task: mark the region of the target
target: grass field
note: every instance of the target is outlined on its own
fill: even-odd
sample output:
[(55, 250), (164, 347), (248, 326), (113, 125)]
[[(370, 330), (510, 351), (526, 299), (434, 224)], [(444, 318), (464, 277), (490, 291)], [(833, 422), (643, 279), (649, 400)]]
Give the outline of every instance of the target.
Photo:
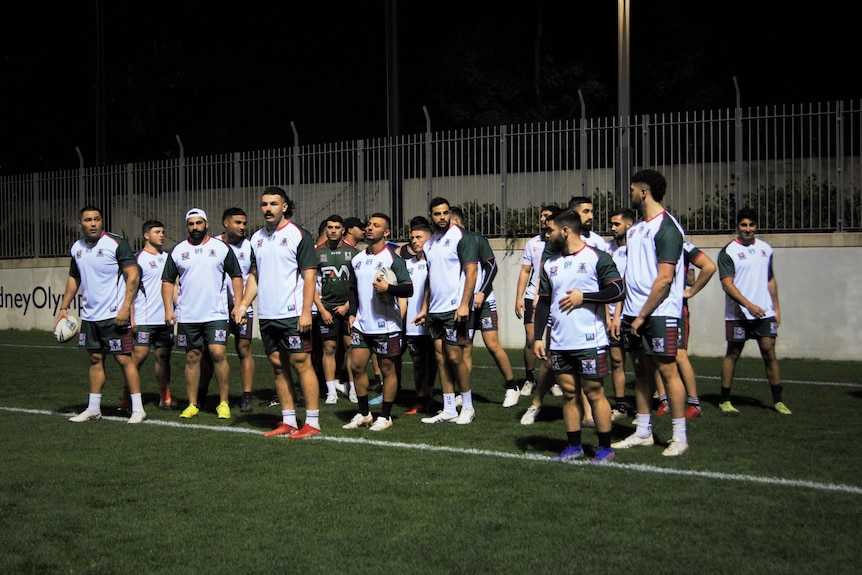
[[(528, 401), (504, 410), (501, 378), (484, 348), (475, 351), (474, 388), (477, 416), (472, 425), (427, 425), (404, 413), (412, 387), (412, 365), (404, 363), (404, 405), (395, 406), (396, 426), (381, 433), (340, 429), (356, 410), (347, 400), (321, 407), (322, 436), (305, 442), (260, 436), (279, 422), (279, 408), (257, 407), (252, 415), (238, 412), (238, 361), (231, 355), (234, 418), (218, 421), (213, 402), (191, 422), (158, 408), (151, 362), (144, 366), (142, 384), (149, 421), (135, 427), (113, 415), (120, 396), (120, 371), (110, 359), (100, 421), (72, 425), (66, 418), (87, 405), (86, 355), (72, 344), (59, 345), (45, 332), (0, 331), (0, 436), (4, 445), (0, 477), (0, 573), (208, 573), (212, 574), (301, 573), (858, 573), (862, 569), (859, 536), (862, 525), (862, 362), (780, 360), (790, 417), (774, 413), (759, 359), (741, 359), (733, 394), (739, 417), (723, 417), (717, 408), (719, 358), (693, 357), (705, 416), (688, 424), (690, 451), (678, 458), (661, 457), (662, 446), (617, 451), (616, 463), (603, 466), (552, 461), (565, 442), (559, 399), (550, 395), (535, 426), (518, 424)], [(257, 401), (273, 395), (271, 372), (258, 344)], [(183, 401), (182, 354), (173, 354), (173, 394)], [(670, 438), (670, 420), (654, 417), (654, 432), (662, 444)], [(633, 432), (630, 419), (614, 426), (615, 440)], [(523, 374), (520, 349), (509, 353), (517, 374)], [(595, 432), (583, 431), (588, 454), (596, 448)]]

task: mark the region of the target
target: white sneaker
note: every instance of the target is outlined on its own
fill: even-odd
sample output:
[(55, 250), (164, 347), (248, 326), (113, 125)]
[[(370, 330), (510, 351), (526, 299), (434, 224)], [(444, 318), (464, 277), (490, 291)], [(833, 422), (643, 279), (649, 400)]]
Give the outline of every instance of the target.
[(460, 394), (457, 394), (455, 398), (455, 406), (457, 407), (461, 407), (463, 403), (463, 400)]
[(551, 388), (550, 390), (553, 395), (557, 397), (559, 397), (563, 396), (563, 392), (559, 384), (554, 384)]
[(612, 444), (611, 447), (615, 449), (624, 449), (641, 446), (650, 446), (654, 445), (654, 439), (651, 432), (646, 438), (639, 437), (636, 432), (623, 440)]
[(379, 416), (374, 423), (370, 428), (370, 431), (380, 431), (384, 430), (393, 426), (393, 421), (391, 417), (385, 419), (383, 416)]
[(516, 387), (515, 389), (507, 389), (505, 393), (505, 397), (502, 406), (506, 408), (512, 407), (517, 405), (519, 400), (520, 395), (519, 391)]
[(93, 412), (86, 408), (84, 411), (73, 417), (69, 418), (69, 421), (74, 422), (84, 422), (90, 420), (97, 420), (102, 418), (101, 412)]
[(348, 384), (342, 383), (340, 382), (335, 384), (335, 389), (336, 393), (340, 394), (343, 396), (347, 396), (348, 394), (349, 389), (348, 388)]
[(355, 388), (351, 388), (349, 391), (348, 397), (350, 402), (356, 404), (358, 403), (358, 397), (356, 393)]
[(355, 429), (364, 426), (369, 426), (373, 423), (373, 418), (371, 414), (364, 415), (357, 413), (348, 423), (342, 426), (343, 429)]
[(434, 416), (430, 417), (422, 418), (422, 423), (434, 424), (444, 422), (456, 422), (459, 416), (458, 413), (451, 414), (441, 410)]
[(327, 393), (327, 398), (326, 396), (325, 403), (328, 404), (336, 404), (338, 399), (338, 395), (336, 391), (331, 393)]
[(662, 453), (663, 456), (678, 456), (684, 454), (688, 449), (688, 444), (684, 442), (673, 440), (671, 440), (668, 446)]
[(127, 423), (132, 424), (137, 424), (142, 422), (147, 419), (147, 414), (143, 411), (133, 411)]
[(540, 411), (540, 408), (531, 405), (526, 411), (522, 417), (520, 421), (521, 425), (531, 425), (535, 423), (536, 418)]
[(472, 407), (462, 407), (459, 415), (456, 421), (457, 424), (461, 425), (465, 425), (471, 423), (475, 417), (475, 409)]
[(532, 395), (535, 385), (533, 381), (526, 380), (522, 385), (520, 389), (520, 396), (528, 396)]

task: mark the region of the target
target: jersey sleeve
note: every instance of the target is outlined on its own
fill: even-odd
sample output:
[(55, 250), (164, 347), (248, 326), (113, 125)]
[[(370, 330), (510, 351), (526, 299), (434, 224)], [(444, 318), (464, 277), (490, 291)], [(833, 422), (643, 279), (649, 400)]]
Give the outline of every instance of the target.
[(313, 238), (308, 230), (302, 229), (302, 238), (297, 247), (297, 266), (299, 270), (313, 269), (317, 269), (316, 251)]
[(676, 263), (682, 257), (683, 245), (683, 237), (681, 232), (673, 223), (669, 217), (666, 217), (665, 222), (656, 234), (654, 240), (655, 244), (657, 261)]
[(178, 270), (175, 262), (173, 258), (172, 253), (167, 256), (164, 268), (163, 267), (162, 280), (163, 282), (174, 283), (178, 276)]
[(717, 264), (719, 272), (719, 278), (730, 277), (735, 276), (735, 265), (733, 259), (727, 254), (726, 245), (718, 254)]

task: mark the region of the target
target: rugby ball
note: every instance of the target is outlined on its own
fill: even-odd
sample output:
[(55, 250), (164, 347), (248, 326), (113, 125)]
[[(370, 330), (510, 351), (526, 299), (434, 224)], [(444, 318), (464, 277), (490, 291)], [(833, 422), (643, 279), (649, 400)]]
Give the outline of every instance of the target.
[[(378, 277), (383, 277), (388, 284), (393, 285), (397, 285), (398, 281), (394, 272), (388, 267), (383, 266), (377, 270), (374, 281), (376, 281)], [(381, 292), (376, 295), (383, 301), (387, 303), (393, 301), (393, 296), (387, 292)]]
[(78, 334), (80, 327), (80, 322), (79, 318), (73, 315), (69, 314), (67, 318), (60, 321), (54, 328), (54, 336), (57, 341), (61, 343), (67, 342), (74, 338)]

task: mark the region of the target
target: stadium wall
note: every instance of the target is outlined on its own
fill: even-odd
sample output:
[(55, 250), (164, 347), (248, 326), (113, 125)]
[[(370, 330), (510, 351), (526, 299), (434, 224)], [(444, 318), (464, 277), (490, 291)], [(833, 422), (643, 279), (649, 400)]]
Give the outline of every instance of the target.
[[(778, 280), (782, 319), (777, 345), (778, 357), (832, 360), (860, 360), (862, 356), (862, 316), (853, 306), (862, 299), (862, 233), (833, 233), (829, 234), (764, 234), (760, 237), (775, 247), (774, 269)], [(48, 339), (65, 286), (69, 263), (68, 257), (18, 260), (0, 260), (0, 329), (44, 330)], [(491, 239), (500, 268), (495, 283), (501, 342), (506, 348), (520, 348), (524, 342), (523, 325), (514, 314), (514, 299), (525, 239), (518, 240), (509, 248), (504, 239)], [(724, 296), (717, 273), (708, 285), (690, 302), (691, 316), (690, 355), (716, 357), (724, 354)], [(733, 236), (696, 236), (688, 238), (715, 261), (720, 250)], [(744, 356), (755, 357), (759, 355), (756, 344), (752, 342), (745, 347)], [(475, 339), (477, 347), (483, 344), (478, 333)], [(516, 361), (516, 374), (523, 367)]]

